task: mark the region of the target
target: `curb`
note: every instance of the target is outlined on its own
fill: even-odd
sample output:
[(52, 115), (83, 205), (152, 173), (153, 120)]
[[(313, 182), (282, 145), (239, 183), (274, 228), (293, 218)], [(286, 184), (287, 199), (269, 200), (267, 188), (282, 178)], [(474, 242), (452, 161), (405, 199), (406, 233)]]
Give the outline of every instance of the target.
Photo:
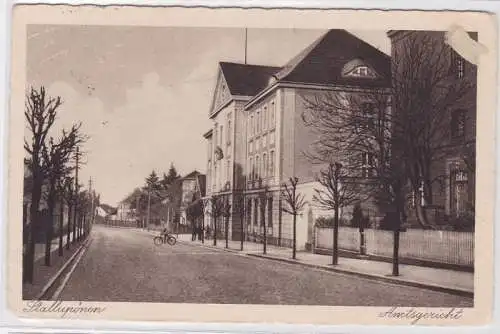
[(89, 245), (90, 245), (92, 239), (88, 238), (75, 252), (63, 265), (49, 280), (42, 289), (42, 290), (35, 298), (35, 300), (41, 300), (54, 285), (66, 270), (69, 266), (85, 248)]
[(232, 253), (239, 254), (241, 255), (246, 254), (245, 251), (241, 252), (243, 251), (227, 248), (221, 248), (217, 246), (205, 244), (197, 243), (192, 243), (191, 241), (177, 240), (177, 243), (185, 244), (189, 245), (193, 245), (205, 248), (210, 249), (227, 252)]
[(407, 280), (395, 277), (373, 274), (369, 274), (357, 271), (332, 267), (307, 263), (296, 260), (260, 254), (250, 253), (244, 251), (242, 252), (238, 250), (221, 248), (216, 246), (203, 244), (194, 243), (194, 244), (188, 241), (179, 241), (180, 243), (193, 245), (205, 248), (233, 253), (241, 256), (245, 256), (264, 259), (298, 265), (323, 270), (351, 275), (375, 281), (385, 282), (400, 285), (420, 288), (438, 292), (442, 292), (469, 298), (474, 298), (474, 292), (469, 290), (454, 288), (432, 284), (423, 283), (415, 281)]
[(285, 263), (300, 265), (313, 268), (352, 275), (372, 280), (386, 282), (420, 288), (434, 291), (447, 293), (470, 298), (474, 298), (474, 292), (467, 290), (442, 286), (439, 285), (429, 284), (413, 281), (400, 279), (396, 277), (384, 276), (383, 275), (369, 274), (357, 271), (326, 266), (306, 263), (291, 259), (282, 258), (259, 254), (248, 253), (247, 256), (262, 258)]

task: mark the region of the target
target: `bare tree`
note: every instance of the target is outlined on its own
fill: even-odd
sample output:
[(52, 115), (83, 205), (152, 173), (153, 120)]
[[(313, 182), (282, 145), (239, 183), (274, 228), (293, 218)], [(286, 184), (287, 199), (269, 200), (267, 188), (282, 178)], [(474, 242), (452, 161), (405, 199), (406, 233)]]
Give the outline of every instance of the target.
[(339, 211), (343, 208), (351, 205), (360, 200), (362, 195), (361, 188), (359, 183), (351, 180), (349, 176), (343, 168), (342, 164), (338, 162), (330, 163), (326, 169), (321, 171), (317, 180), (323, 188), (319, 189), (315, 189), (315, 193), (313, 199), (317, 204), (321, 208), (334, 211), (333, 241), (332, 264), (334, 265), (338, 264), (338, 241), (339, 219)]
[(225, 227), (225, 248), (229, 248), (228, 242), (229, 240), (229, 220), (231, 216), (231, 209), (232, 209), (228, 196), (223, 196), (223, 198), (221, 198), (221, 205), (220, 212), (221, 210), (221, 215), (224, 219)]
[(399, 235), (400, 229), (406, 218), (405, 209), (405, 198), (408, 191), (409, 177), (407, 165), (409, 162), (404, 148), (405, 142), (399, 139), (405, 135), (399, 121), (395, 121), (391, 109), (390, 90), (382, 89), (375, 89), (370, 91), (349, 93), (339, 92), (329, 92), (325, 94), (318, 94), (307, 101), (308, 109), (303, 115), (304, 122), (316, 132), (319, 139), (311, 145), (311, 151), (305, 153), (313, 162), (327, 164), (333, 161), (342, 159), (345, 163), (343, 169), (351, 184), (358, 184), (359, 196), (372, 200), (385, 212), (390, 216), (391, 226), (394, 232), (394, 250), (393, 255), (394, 273), (397, 273), (398, 263)]
[[(266, 214), (266, 208), (268, 201), (269, 187), (265, 184), (260, 190), (259, 194), (259, 198), (261, 217), (261, 224), (263, 227), (263, 253), (266, 254), (267, 252), (267, 235)], [(260, 179), (258, 184), (262, 184), (262, 180)]]
[(68, 165), (77, 146), (82, 143), (85, 139), (80, 133), (80, 124), (73, 126), (68, 132), (63, 130), (60, 138), (56, 142), (52, 136), (50, 137), (47, 144), (42, 148), (43, 166), (44, 172), (48, 181), (48, 209), (49, 223), (46, 230), (45, 265), (50, 266), (51, 249), (53, 234), (53, 222), (57, 193), (57, 182), (64, 177), (71, 169)]
[[(432, 166), (433, 162), (442, 158), (449, 153), (452, 134), (450, 114), (458, 109), (469, 109), (475, 102), (475, 90), (474, 81), (457, 77), (457, 65), (463, 68), (465, 60), (443, 42), (444, 35), (414, 32), (402, 41), (392, 64), (393, 108), (395, 112), (393, 124), (399, 129), (397, 133), (398, 139), (402, 144), (402, 157), (407, 161), (406, 165), (409, 178), (413, 191), (423, 190), (423, 197), (427, 205), (433, 205), (433, 185), (442, 181), (445, 175), (439, 174), (434, 176)], [(433, 227), (421, 205), (415, 205), (415, 212), (420, 223), (425, 227)]]
[(59, 256), (63, 256), (63, 245), (64, 233), (63, 229), (64, 225), (64, 205), (66, 204), (68, 208), (67, 215), (68, 218), (67, 223), (68, 227), (67, 242), (66, 246), (69, 247), (69, 238), (71, 219), (71, 199), (72, 191), (71, 187), (73, 180), (70, 176), (66, 176), (59, 179), (57, 183), (57, 192), (59, 196), (60, 206), (59, 236), (59, 248), (58, 252)]
[(293, 235), (292, 254), (292, 258), (296, 260), (296, 223), (297, 217), (302, 211), (307, 202), (304, 199), (304, 195), (297, 192), (297, 186), (299, 179), (296, 177), (290, 177), (289, 184), (285, 183), (282, 186), (281, 196), (284, 203), (285, 204), (282, 208), (283, 211), (293, 216)]
[[(334, 156), (351, 157), (348, 168), (356, 175), (370, 164), (371, 171), (379, 173), (382, 166), (383, 174), (387, 174), (391, 160), (395, 155), (405, 168), (396, 172), (398, 178), (403, 177), (404, 189), (409, 182), (410, 188), (404, 191), (416, 193), (423, 189), (423, 196), (427, 205), (433, 205), (433, 185), (441, 184), (445, 175), (435, 173), (432, 167), (433, 162), (446, 156), (452, 148), (451, 139), (450, 114), (457, 109), (469, 108), (474, 99), (475, 88), (470, 80), (456, 80), (454, 71), (450, 71), (450, 56), (454, 51), (447, 46), (443, 47), (442, 35), (435, 35), (415, 32), (408, 35), (395, 50), (395, 54), (392, 58), (392, 68), (391, 87), (360, 90), (349, 92), (332, 91), (325, 93), (319, 93), (307, 101), (308, 110), (302, 114), (304, 121), (319, 133), (318, 139), (309, 155), (314, 161), (327, 162)], [(415, 215), (423, 228), (435, 228), (421, 205), (415, 205)], [(377, 175), (364, 175), (375, 179), (386, 177)], [(372, 187), (371, 191), (378, 191), (377, 187)]]
[(53, 98), (47, 95), (43, 86), (38, 90), (31, 87), (26, 97), (24, 112), (28, 130), (30, 134), (31, 138), (25, 139), (24, 146), (29, 162), (29, 168), (32, 175), (32, 188), (30, 214), (31, 220), (27, 238), (27, 249), (24, 255), (23, 264), (23, 281), (33, 283), (34, 269), (35, 235), (37, 231), (37, 227), (40, 223), (39, 209), (44, 179), (43, 162), (43, 157), (42, 153), (44, 149), (49, 131), (52, 127), (56, 119), (57, 111), (62, 102), (60, 97)]
[(246, 199), (243, 193), (236, 195), (235, 208), (238, 214), (238, 215), (240, 222), (240, 250), (243, 251), (244, 245), (245, 232), (244, 229), (244, 220), (247, 214)]
[(208, 211), (211, 216), (212, 216), (214, 227), (213, 237), (214, 237), (213, 241), (213, 245), (216, 246), (217, 244), (217, 237), (218, 229), (217, 222), (218, 218), (222, 215), (223, 211), (223, 204), (222, 197), (219, 195), (215, 195), (215, 194), (210, 197), (208, 201), (209, 207)]

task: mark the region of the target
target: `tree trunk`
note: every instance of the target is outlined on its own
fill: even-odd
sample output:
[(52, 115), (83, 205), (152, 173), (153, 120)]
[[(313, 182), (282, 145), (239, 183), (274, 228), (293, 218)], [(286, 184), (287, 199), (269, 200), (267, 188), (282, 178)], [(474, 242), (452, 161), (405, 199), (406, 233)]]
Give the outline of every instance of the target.
[(213, 245), (216, 246), (217, 244), (217, 218), (218, 217), (214, 216), (214, 232)]
[(337, 205), (336, 205), (334, 209), (334, 216), (333, 237), (333, 242), (332, 261), (332, 265), (337, 265), (338, 263), (338, 239), (339, 219), (339, 209)]
[(67, 235), (66, 244), (66, 248), (68, 251), (70, 247), (72, 224), (71, 226), (72, 221), (73, 209), (72, 205), (69, 202), (68, 205), (68, 216)]
[(279, 202), (279, 208), (278, 225), (278, 247), (281, 247), (282, 231), (282, 202), (280, 197)]
[(23, 264), (23, 282), (33, 283), (34, 273), (34, 258), (37, 227), (39, 223), (39, 207), (41, 196), (42, 184), (42, 180), (40, 177), (36, 176), (34, 171), (33, 176), (33, 186), (31, 199), (30, 214), (30, 226), (27, 238), (27, 247), (26, 251), (24, 255)]
[(78, 210), (75, 204), (73, 215), (74, 214), (73, 224), (72, 229), (73, 229), (72, 233), (73, 235), (72, 239), (72, 243), (75, 243), (76, 241), (76, 234), (78, 222), (79, 217)]
[[(243, 251), (244, 245), (244, 238), (245, 237), (244, 230), (244, 222), (245, 216), (246, 215), (242, 214), (240, 216), (240, 250)], [(245, 210), (242, 208), (240, 208), (240, 210)]]
[(297, 214), (294, 214), (293, 217), (293, 249), (292, 258), (295, 259), (296, 259), (296, 224)]
[(204, 219), (205, 217), (202, 218), (201, 227), (201, 238), (202, 244), (204, 244), (205, 234), (205, 228)]
[(48, 200), (47, 205), (48, 203), (48, 213), (46, 230), (45, 253), (45, 257), (44, 262), (45, 266), (51, 266), (51, 260), (52, 242), (54, 231), (54, 214), (56, 201), (55, 186), (54, 187), (55, 182), (51, 182), (49, 190)]
[(262, 209), (262, 213), (263, 231), (264, 229), (263, 236), (263, 254), (266, 254), (267, 252), (267, 235), (266, 216), (266, 201), (264, 200), (262, 204), (263, 204)]
[(399, 250), (400, 232), (400, 228), (398, 227), (394, 229), (393, 234), (393, 245), (392, 274), (394, 276), (399, 276)]
[(60, 205), (59, 216), (60, 214), (59, 221), (59, 243), (58, 254), (59, 256), (63, 256), (63, 237), (64, 213), (64, 201), (62, 197), (60, 199)]
[(226, 217), (225, 218), (225, 247), (226, 249), (229, 248), (228, 245), (228, 241), (229, 233), (228, 229), (229, 225), (229, 216), (228, 216)]

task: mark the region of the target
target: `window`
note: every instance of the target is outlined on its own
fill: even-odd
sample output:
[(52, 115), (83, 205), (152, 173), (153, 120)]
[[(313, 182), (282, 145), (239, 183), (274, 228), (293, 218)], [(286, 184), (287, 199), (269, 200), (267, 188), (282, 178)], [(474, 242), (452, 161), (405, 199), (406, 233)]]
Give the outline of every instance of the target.
[(219, 146), (223, 145), (222, 144), (223, 132), (223, 127), (224, 126), (220, 125), (220, 129), (219, 134), (220, 138), (219, 139)]
[(227, 131), (227, 136), (226, 140), (228, 145), (232, 144), (231, 143), (231, 130), (232, 132), (231, 123), (231, 114), (232, 113), (228, 114)]
[(264, 106), (263, 115), (263, 129), (261, 130), (265, 131), (267, 130), (268, 120), (268, 110), (267, 106)]
[(465, 136), (466, 118), (466, 111), (464, 110), (457, 110), (452, 113), (451, 118), (450, 130), (452, 139), (462, 138)]
[(267, 134), (266, 134), (262, 136), (262, 146), (265, 148), (267, 145)]
[(214, 167), (213, 184), (213, 189), (215, 192), (217, 181), (217, 163), (214, 163)]
[(418, 190), (420, 200), (420, 204), (421, 206), (425, 206), (426, 204), (425, 200), (424, 183), (422, 180), (420, 186)]
[(252, 180), (253, 180), (254, 176), (254, 167), (253, 160), (252, 156), (249, 160), (249, 179)]
[(275, 143), (275, 131), (271, 131), (269, 135), (269, 145), (274, 145)]
[(269, 128), (272, 129), (275, 127), (275, 103), (273, 100), (270, 105), (270, 124)]
[(263, 163), (262, 170), (262, 174), (263, 178), (265, 178), (267, 177), (268, 167), (267, 154), (265, 153), (263, 154), (262, 165)]
[(268, 217), (267, 221), (269, 233), (272, 235), (273, 223), (273, 198), (271, 197), (269, 198), (268, 199)]
[(249, 144), (249, 153), (250, 155), (253, 151), (253, 141), (250, 141)]
[(255, 176), (254, 174), (255, 179), (259, 179), (260, 175), (260, 161), (259, 156), (256, 156), (255, 159)]
[(231, 178), (230, 175), (231, 177), (231, 166), (229, 158), (227, 161), (226, 172), (226, 181), (229, 182), (230, 182)]
[(362, 177), (373, 177), (374, 175), (374, 157), (373, 153), (367, 152), (363, 153), (362, 154)]
[(460, 79), (464, 77), (465, 73), (465, 61), (456, 51), (452, 50), (451, 51), (451, 71), (455, 76), (456, 78)]
[(255, 125), (254, 120), (254, 116), (252, 113), (250, 120), (250, 125), (251, 123), (250, 130), (250, 136), (253, 136), (255, 132)]
[(375, 77), (374, 73), (367, 67), (369, 66), (359, 66), (355, 68), (352, 71), (347, 74), (348, 76), (359, 77)]
[(274, 151), (270, 151), (269, 171), (270, 176), (273, 177), (274, 177), (274, 169), (275, 157), (275, 153)]
[(366, 102), (362, 104), (362, 108), (363, 126), (367, 129), (373, 129), (375, 124), (375, 118), (376, 114), (375, 109), (375, 103)]

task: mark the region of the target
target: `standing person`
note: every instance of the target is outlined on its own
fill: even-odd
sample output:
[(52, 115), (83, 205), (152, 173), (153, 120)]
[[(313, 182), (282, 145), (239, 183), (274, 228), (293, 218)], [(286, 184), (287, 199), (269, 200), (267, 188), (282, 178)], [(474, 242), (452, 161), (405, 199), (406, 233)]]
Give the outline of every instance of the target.
[(203, 228), (201, 224), (198, 224), (197, 227), (197, 232), (198, 240), (201, 241), (203, 236)]
[(196, 239), (197, 230), (197, 226), (195, 222), (193, 222), (192, 225), (192, 241), (195, 241)]

